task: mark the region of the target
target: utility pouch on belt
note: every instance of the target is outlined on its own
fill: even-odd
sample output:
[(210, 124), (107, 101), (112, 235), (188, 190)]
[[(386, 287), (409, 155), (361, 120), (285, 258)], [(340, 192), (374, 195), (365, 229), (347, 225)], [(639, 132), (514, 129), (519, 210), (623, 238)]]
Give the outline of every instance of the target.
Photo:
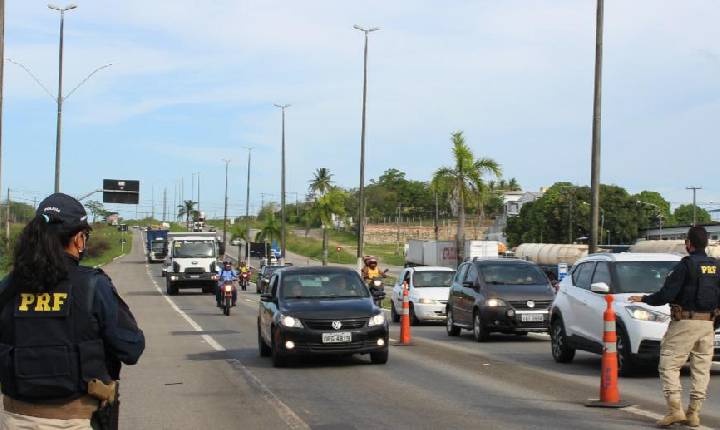
[(671, 319), (674, 321), (678, 321), (682, 320), (682, 315), (683, 309), (681, 306), (672, 304), (671, 306), (670, 304), (671, 314)]
[(106, 384), (99, 380), (95, 379), (88, 382), (88, 394), (93, 397), (101, 401), (100, 408), (94, 412), (91, 421), (91, 426), (93, 430), (117, 430), (119, 425), (119, 408), (120, 404), (119, 397), (119, 383), (113, 380), (110, 384)]

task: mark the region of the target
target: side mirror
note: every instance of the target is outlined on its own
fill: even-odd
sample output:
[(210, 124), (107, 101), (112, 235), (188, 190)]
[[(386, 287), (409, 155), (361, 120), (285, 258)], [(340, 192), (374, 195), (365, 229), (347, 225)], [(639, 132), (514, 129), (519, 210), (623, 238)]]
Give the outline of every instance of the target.
[(473, 281), (463, 281), (463, 285), (464, 287), (473, 288), (473, 289), (477, 287)]
[(610, 287), (604, 282), (597, 282), (599, 283), (595, 283), (591, 284), (591, 286), (590, 290), (595, 293), (602, 294), (608, 294), (610, 291)]
[(263, 302), (274, 302), (272, 294), (270, 294), (262, 293), (260, 299)]

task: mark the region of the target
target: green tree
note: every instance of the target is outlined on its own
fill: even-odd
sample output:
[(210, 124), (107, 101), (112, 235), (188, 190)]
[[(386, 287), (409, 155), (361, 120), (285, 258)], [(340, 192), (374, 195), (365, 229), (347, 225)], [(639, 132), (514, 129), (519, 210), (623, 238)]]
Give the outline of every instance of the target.
[(189, 230), (190, 221), (191, 217), (192, 217), (196, 214), (195, 205), (196, 203), (191, 200), (185, 200), (182, 204), (178, 206), (178, 218), (182, 218), (184, 216), (186, 219), (186, 226)]
[[(675, 209), (674, 213), (674, 217), (677, 224), (682, 225), (689, 225), (693, 223), (693, 204), (685, 204), (687, 205), (682, 205)], [(709, 212), (702, 208), (696, 206), (696, 224), (706, 224), (711, 222), (711, 216)]]
[(272, 243), (274, 239), (280, 236), (281, 232), (281, 226), (280, 221), (276, 218), (274, 213), (270, 213), (265, 219), (261, 227), (260, 231), (256, 234), (255, 241), (258, 242), (268, 242)]
[(309, 188), (312, 194), (316, 193), (322, 196), (329, 191), (332, 187), (332, 178), (333, 176), (327, 168), (319, 168), (313, 173), (313, 177), (310, 181), (309, 180), (310, 184)]
[(92, 224), (96, 223), (97, 217), (102, 215), (105, 209), (102, 203), (98, 201), (89, 201), (84, 205), (90, 212), (92, 216)]
[(449, 191), (458, 208), (458, 222), (456, 242), (458, 261), (462, 260), (464, 252), (463, 246), (465, 235), (465, 207), (468, 199), (472, 197), (473, 193), (478, 191), (483, 181), (483, 176), (487, 174), (497, 177), (501, 176), (501, 168), (497, 162), (489, 158), (476, 159), (472, 151), (466, 143), (462, 131), (452, 133), (451, 140), (454, 163), (453, 167), (441, 167), (434, 173), (432, 181), (436, 189), (444, 189)]
[(670, 203), (662, 197), (661, 193), (650, 191), (642, 191), (635, 196), (640, 203), (645, 207), (647, 214), (646, 218), (647, 220), (647, 228), (656, 227), (660, 225), (672, 225), (676, 223), (670, 209)]
[(329, 191), (315, 200), (311, 210), (311, 216), (320, 222), (322, 229), (322, 262), (323, 266), (327, 266), (328, 256), (328, 229), (332, 228), (333, 217), (345, 218), (345, 201), (346, 195), (341, 189), (334, 188)]

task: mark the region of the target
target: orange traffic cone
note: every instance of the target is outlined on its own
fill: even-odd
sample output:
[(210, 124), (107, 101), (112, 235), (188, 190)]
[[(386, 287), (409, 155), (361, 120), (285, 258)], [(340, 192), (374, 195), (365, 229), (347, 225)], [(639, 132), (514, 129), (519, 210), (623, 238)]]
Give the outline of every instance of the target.
[(620, 398), (618, 386), (617, 336), (616, 331), (616, 317), (612, 305), (614, 298), (609, 293), (606, 297), (607, 307), (604, 313), (604, 333), (603, 337), (604, 347), (602, 358), (602, 365), (600, 395), (600, 399), (592, 399), (587, 402), (585, 406), (592, 407), (615, 408), (623, 408), (629, 406), (629, 402), (623, 402)]
[(409, 296), (409, 288), (407, 282), (403, 282), (403, 299), (401, 323), (400, 339), (400, 343), (407, 346), (410, 342), (411, 337), (410, 330), (410, 319)]

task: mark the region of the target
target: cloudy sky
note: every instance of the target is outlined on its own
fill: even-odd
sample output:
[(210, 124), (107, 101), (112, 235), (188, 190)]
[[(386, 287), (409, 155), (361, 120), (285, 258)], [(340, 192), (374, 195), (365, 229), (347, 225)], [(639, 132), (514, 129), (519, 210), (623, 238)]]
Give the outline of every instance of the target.
[[(259, 206), (262, 192), (267, 200), (280, 198), (280, 113), (272, 103), (292, 103), (287, 113), (288, 191), (303, 194), (314, 168), (330, 167), (338, 185), (357, 186), (362, 84), (362, 33), (352, 29), (353, 24), (382, 27), (370, 39), (367, 147), (367, 177), (374, 178), (391, 166), (406, 171), (410, 178), (427, 180), (435, 169), (450, 162), (449, 137), (452, 131), (463, 130), (476, 155), (494, 158), (527, 189), (534, 190), (561, 180), (589, 184), (595, 28), (595, 0), (310, 1), (170, 0), (77, 0), (78, 8), (67, 13), (65, 32), (65, 87), (68, 92), (96, 67), (112, 62), (113, 66), (98, 73), (67, 100), (64, 111), (62, 191), (78, 195), (98, 187), (104, 177), (142, 180), (142, 211), (149, 211), (154, 188), (157, 214), (161, 209), (163, 188), (171, 205), (181, 176), (189, 199), (193, 172), (200, 172), (202, 207), (212, 216), (222, 214), (224, 159), (230, 159), (231, 216), (243, 212), (247, 151), (242, 147), (253, 146), (251, 208)], [(715, 0), (606, 0), (602, 180), (634, 191), (658, 190), (677, 205), (691, 199), (685, 186), (703, 186), (698, 201), (720, 202), (718, 129), (720, 113), (720, 4)], [(20, 198), (41, 197), (53, 189), (55, 106), (52, 99), (17, 65), (5, 63), (3, 187), (11, 187)], [(52, 92), (56, 92), (58, 15), (39, 0), (6, 0), (6, 57), (27, 65)]]

